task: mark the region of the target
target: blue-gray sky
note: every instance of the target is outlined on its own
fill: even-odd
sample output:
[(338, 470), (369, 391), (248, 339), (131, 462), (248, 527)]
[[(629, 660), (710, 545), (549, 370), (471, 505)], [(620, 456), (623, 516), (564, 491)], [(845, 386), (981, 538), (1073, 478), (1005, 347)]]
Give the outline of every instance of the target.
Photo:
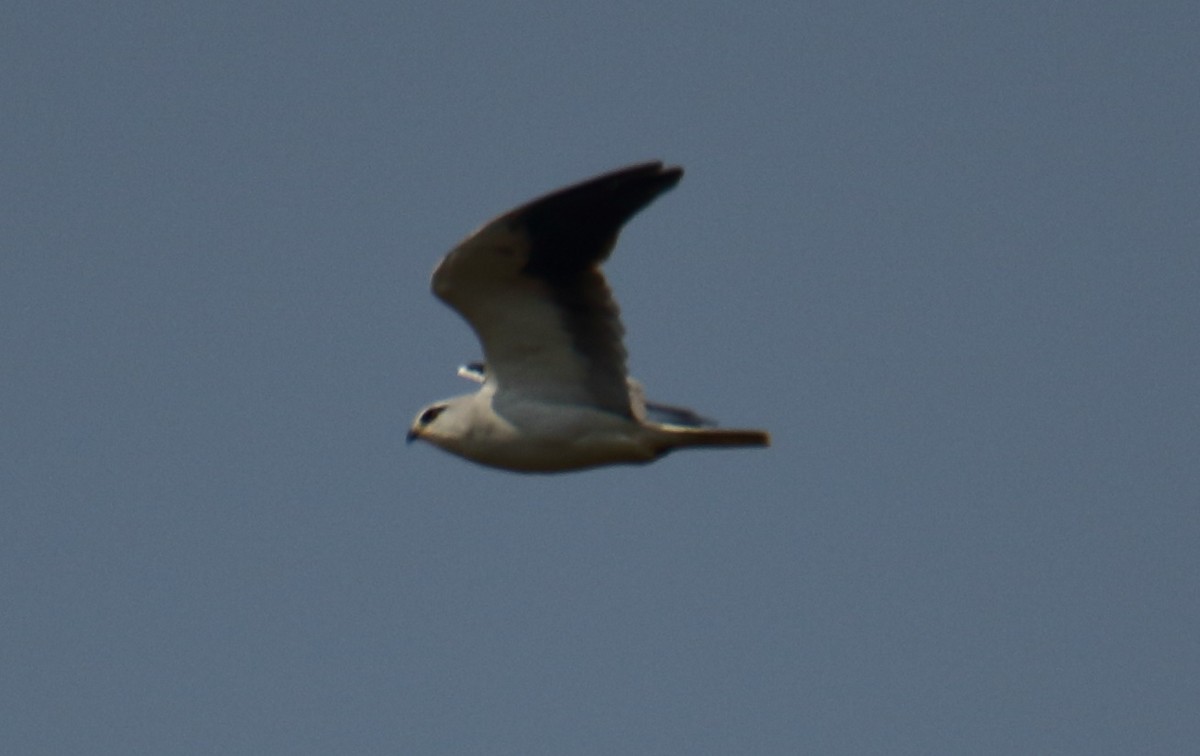
[[(1185, 753), (1200, 740), (1200, 139), (1200, 10), (1195, 3), (605, 3), (77, 3), (11, 3), (0, 26), (4, 117), (0, 121), (0, 392), (0, 649), (0, 752), (30, 754), (797, 754)], [(453, 370), (479, 353), (468, 327), (429, 294), (427, 276), (442, 253), (487, 218), (543, 191), (651, 157), (685, 166), (684, 181), (631, 223), (607, 269), (624, 311), (632, 367), (654, 397), (775, 435), (770, 451), (682, 452), (653, 465), (538, 478), (490, 471), (402, 439), (413, 412), (429, 401), (471, 389)]]

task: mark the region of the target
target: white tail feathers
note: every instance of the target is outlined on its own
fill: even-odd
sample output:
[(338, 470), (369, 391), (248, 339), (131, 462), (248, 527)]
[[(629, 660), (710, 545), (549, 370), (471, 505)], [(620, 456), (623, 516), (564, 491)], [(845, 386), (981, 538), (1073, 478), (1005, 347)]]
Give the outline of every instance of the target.
[(675, 448), (704, 446), (723, 447), (751, 446), (756, 447), (765, 447), (770, 445), (770, 433), (760, 430), (709, 428), (696, 428), (665, 425), (659, 427), (666, 435), (664, 447), (668, 449)]

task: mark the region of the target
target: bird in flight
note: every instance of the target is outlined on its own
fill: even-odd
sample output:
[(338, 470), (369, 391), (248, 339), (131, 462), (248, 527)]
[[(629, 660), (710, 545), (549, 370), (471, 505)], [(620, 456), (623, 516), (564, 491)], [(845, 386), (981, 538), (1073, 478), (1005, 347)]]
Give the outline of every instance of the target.
[(599, 266), (614, 248), (620, 229), (632, 216), (679, 182), (683, 169), (650, 162), (619, 169), (541, 197), (495, 218), (460, 243), (443, 258), (432, 276), (432, 292), (466, 319), (480, 340), (486, 362), (461, 367), (458, 373), (481, 384), (476, 392), (435, 403), (419, 411), (408, 433), (408, 441), (419, 439), (486, 466), (522, 472), (559, 472), (613, 464), (650, 462), (679, 447), (769, 446), (768, 432), (717, 428), (690, 410), (645, 401), (640, 384), (628, 377), (618, 309)]

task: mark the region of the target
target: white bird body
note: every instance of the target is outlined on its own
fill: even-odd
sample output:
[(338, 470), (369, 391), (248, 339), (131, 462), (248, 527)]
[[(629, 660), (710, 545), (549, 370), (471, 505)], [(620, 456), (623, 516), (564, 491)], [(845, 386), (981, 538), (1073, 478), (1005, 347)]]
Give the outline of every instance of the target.
[[(462, 242), (444, 257), (433, 275), (433, 292), (467, 319), (483, 345), (487, 368), (463, 367), (459, 373), (483, 382), (478, 392), (430, 405), (417, 415), (408, 438), (425, 440), (445, 450), (484, 465), (522, 472), (556, 472), (608, 464), (649, 462), (676, 448), (688, 446), (766, 446), (770, 437), (763, 431), (714, 429), (689, 410), (645, 403), (639, 385), (627, 376), (619, 315), (599, 266), (612, 249), (623, 222), (679, 180), (682, 170), (651, 162), (619, 170), (545, 196), (498, 217)], [(648, 415), (659, 414), (672, 422), (654, 422)]]
[(497, 396), (494, 385), (485, 385), (479, 392), (456, 398), (438, 418), (436, 426), (419, 436), (451, 452), (488, 466), (531, 472), (545, 472), (574, 469), (610, 463), (650, 461), (656, 455), (638, 425), (613, 413), (573, 404), (559, 405), (516, 397), (503, 400), (501, 412), (496, 410)]

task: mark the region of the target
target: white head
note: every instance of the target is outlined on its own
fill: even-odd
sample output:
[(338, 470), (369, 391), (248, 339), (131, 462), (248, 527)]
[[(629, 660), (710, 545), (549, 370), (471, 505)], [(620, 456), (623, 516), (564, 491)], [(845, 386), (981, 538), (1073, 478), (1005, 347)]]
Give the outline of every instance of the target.
[(474, 395), (464, 395), (435, 403), (424, 408), (416, 415), (405, 439), (410, 443), (419, 438), (449, 451), (456, 451), (470, 425), (471, 413), (471, 400)]

